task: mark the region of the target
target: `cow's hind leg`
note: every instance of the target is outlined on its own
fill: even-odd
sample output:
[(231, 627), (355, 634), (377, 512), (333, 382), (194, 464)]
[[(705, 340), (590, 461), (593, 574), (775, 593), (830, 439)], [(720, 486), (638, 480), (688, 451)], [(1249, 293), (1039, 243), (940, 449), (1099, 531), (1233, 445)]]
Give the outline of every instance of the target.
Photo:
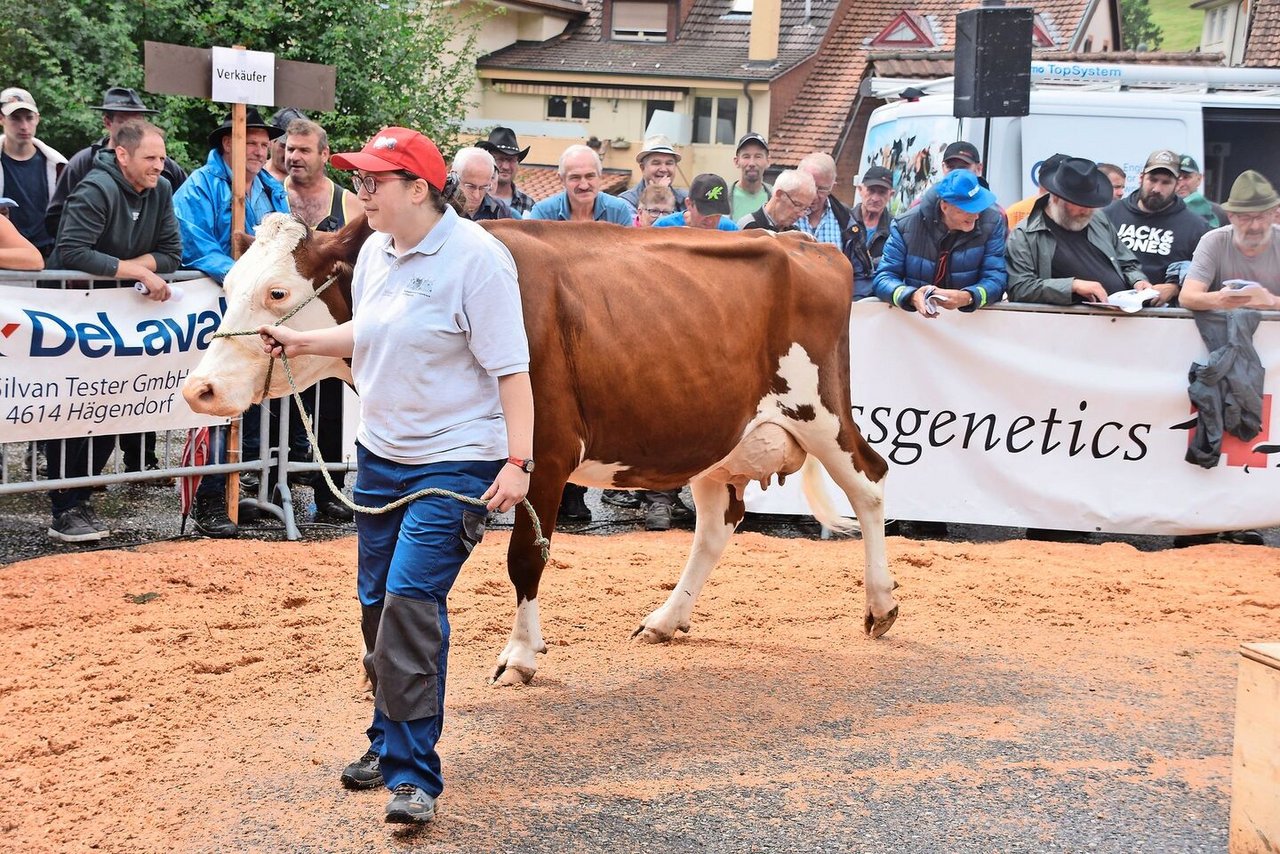
[[(883, 495), (884, 475), (873, 481), (866, 471), (884, 472), (885, 468), (875, 451), (857, 434), (857, 451), (852, 453), (830, 444), (810, 446), (807, 450), (820, 460), (832, 478), (847, 496), (858, 518), (864, 545), (865, 558), (864, 581), (866, 600), (864, 628), (869, 637), (876, 638), (887, 632), (898, 616), (898, 604), (892, 593), (896, 585), (888, 568), (885, 544)], [(855, 465), (855, 459), (863, 459), (864, 465)], [(810, 470), (806, 468), (805, 477), (811, 476)]]
[(669, 642), (677, 630), (688, 632), (691, 612), (706, 581), (745, 512), (740, 487), (700, 477), (689, 482), (697, 512), (693, 545), (685, 567), (677, 584), (664, 604), (647, 616), (631, 637), (649, 643)]

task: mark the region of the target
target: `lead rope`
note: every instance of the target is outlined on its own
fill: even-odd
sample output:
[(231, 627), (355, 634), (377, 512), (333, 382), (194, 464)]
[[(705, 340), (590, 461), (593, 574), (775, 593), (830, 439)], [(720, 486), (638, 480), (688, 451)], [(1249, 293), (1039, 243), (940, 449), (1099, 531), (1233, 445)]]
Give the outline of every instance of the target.
[[(386, 513), (426, 496), (438, 496), (455, 499), (474, 506), (485, 507), (487, 503), (481, 499), (438, 488), (425, 488), (380, 507), (370, 507), (357, 504), (346, 496), (333, 480), (318, 447), (318, 442), (311, 419), (305, 408), (292, 373), (288, 357), (282, 353), (280, 357), (295, 402), (307, 436), (311, 444), (313, 459), (322, 465), (320, 471), (332, 494), (354, 512), (376, 515)], [(540, 521), (529, 500), (525, 498), (520, 502), (530, 517), (534, 532), (534, 545), (539, 547), (544, 562), (549, 559), (549, 539), (543, 535)], [(337, 279), (336, 273), (310, 296), (279, 319), (272, 325), (280, 326), (318, 296)], [(257, 329), (241, 331), (217, 331), (213, 338), (224, 338), (257, 335)], [(275, 359), (269, 356), (267, 378), (262, 399), (266, 400)]]

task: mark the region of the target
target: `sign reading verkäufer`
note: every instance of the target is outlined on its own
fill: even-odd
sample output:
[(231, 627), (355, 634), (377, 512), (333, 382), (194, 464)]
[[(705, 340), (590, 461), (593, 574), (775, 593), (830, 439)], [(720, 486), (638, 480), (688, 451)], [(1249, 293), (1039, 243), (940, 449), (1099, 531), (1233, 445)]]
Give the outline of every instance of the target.
[(0, 433), (6, 442), (176, 429), (223, 423), (225, 419), (194, 414), (181, 396), (181, 385), (208, 347), (226, 308), (221, 289), (208, 278), (182, 283), (183, 299), (160, 303), (149, 300), (131, 288), (88, 290), (51, 290), (0, 286)]
[(213, 47), (211, 51), (212, 67), (212, 100), (227, 103), (239, 103), (271, 106), (275, 105), (275, 57), (273, 53), (220, 47)]

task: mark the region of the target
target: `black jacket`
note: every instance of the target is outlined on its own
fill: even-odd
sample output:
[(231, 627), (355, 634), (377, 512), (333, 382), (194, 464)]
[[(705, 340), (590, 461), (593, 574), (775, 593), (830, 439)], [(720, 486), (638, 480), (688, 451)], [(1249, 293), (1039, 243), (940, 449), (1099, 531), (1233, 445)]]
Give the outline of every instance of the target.
[(1181, 198), (1176, 198), (1165, 210), (1155, 213), (1147, 213), (1139, 208), (1137, 199), (1140, 191), (1136, 190), (1131, 194), (1108, 205), (1103, 211), (1114, 226), (1121, 240), (1138, 258), (1147, 281), (1157, 285), (1167, 282), (1167, 269), (1170, 264), (1191, 259), (1201, 237), (1210, 230), (1206, 221), (1187, 207)]
[(182, 244), (168, 180), (161, 176), (156, 187), (139, 193), (129, 183), (118, 166), (114, 151), (99, 152), (94, 169), (87, 174), (67, 199), (50, 265), (54, 269), (80, 270), (100, 277), (113, 277), (120, 261), (148, 254), (154, 257), (158, 274), (175, 272), (181, 260)]
[(1189, 398), (1198, 412), (1194, 435), (1186, 453), (1186, 460), (1207, 469), (1219, 465), (1224, 430), (1247, 442), (1259, 434), (1262, 424), (1264, 369), (1251, 339), (1262, 317), (1255, 309), (1237, 309), (1228, 311), (1194, 311), (1196, 325), (1209, 352), (1206, 363), (1193, 362), (1189, 374)]
[[(98, 154), (107, 147), (108, 137), (104, 137), (74, 154), (61, 172), (46, 212), (46, 224), (49, 234), (57, 236), (59, 223), (67, 198), (89, 171), (94, 168)], [(161, 174), (169, 181), (172, 191), (176, 192), (187, 177), (187, 172), (175, 161), (167, 157)]]

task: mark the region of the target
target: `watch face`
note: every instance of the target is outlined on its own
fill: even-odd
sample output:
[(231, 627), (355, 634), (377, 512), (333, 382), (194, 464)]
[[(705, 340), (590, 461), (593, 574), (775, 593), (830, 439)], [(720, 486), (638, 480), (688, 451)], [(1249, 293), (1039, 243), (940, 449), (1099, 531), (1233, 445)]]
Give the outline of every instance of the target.
[(533, 473), (534, 469), (534, 459), (529, 459), (524, 461), (521, 467), (526, 473)]

